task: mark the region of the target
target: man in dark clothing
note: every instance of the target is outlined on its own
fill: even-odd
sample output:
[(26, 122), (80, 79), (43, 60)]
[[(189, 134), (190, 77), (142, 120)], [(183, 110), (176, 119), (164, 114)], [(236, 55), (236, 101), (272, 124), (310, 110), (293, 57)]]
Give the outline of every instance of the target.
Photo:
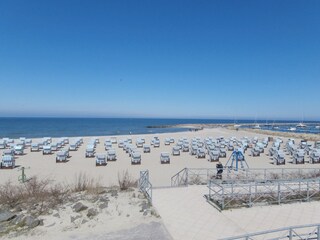
[(216, 165), (217, 173), (216, 178), (218, 179), (222, 179), (223, 167), (222, 163), (219, 161)]

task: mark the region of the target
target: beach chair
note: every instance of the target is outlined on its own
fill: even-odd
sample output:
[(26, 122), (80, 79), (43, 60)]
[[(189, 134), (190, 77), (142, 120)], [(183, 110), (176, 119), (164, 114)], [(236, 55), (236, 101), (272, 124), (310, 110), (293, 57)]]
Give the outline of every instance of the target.
[(213, 162), (215, 161), (219, 161), (220, 153), (218, 150), (213, 150), (209, 151), (209, 161)]
[(165, 152), (162, 152), (160, 155), (160, 160), (161, 164), (165, 164), (165, 163), (169, 164), (170, 162), (170, 158), (169, 153)]
[(123, 148), (124, 144), (124, 141), (122, 140), (121, 139), (118, 143), (118, 147), (121, 148)]
[(198, 149), (197, 145), (191, 145), (190, 154), (191, 155), (196, 155), (197, 153), (197, 149)]
[(283, 151), (281, 150), (276, 150), (273, 156), (274, 164), (277, 165), (285, 165), (285, 155)]
[(133, 152), (131, 155), (131, 164), (141, 164), (141, 153), (139, 152)]
[(21, 145), (18, 145), (14, 146), (14, 154), (17, 155), (23, 155), (24, 153), (24, 147)]
[(109, 149), (107, 152), (107, 161), (116, 161), (117, 159), (116, 153), (115, 149)]
[(296, 149), (294, 153), (293, 154), (293, 164), (304, 164), (305, 160), (304, 158), (305, 152), (303, 149)]
[(67, 152), (63, 151), (58, 151), (56, 155), (56, 163), (62, 162), (66, 162), (67, 160), (67, 156), (68, 158)]
[(205, 158), (206, 156), (206, 154), (204, 148), (198, 148), (197, 151), (196, 157), (199, 158)]
[(0, 149), (5, 149), (6, 147), (6, 141), (1, 139), (0, 142)]
[(78, 145), (77, 143), (73, 142), (71, 144), (70, 142), (69, 151), (77, 151)]
[(314, 149), (310, 152), (309, 157), (310, 160), (309, 161), (311, 164), (320, 163), (320, 149)]
[(184, 143), (182, 147), (182, 152), (189, 152), (189, 144), (185, 143)]
[(229, 142), (228, 147), (228, 151), (234, 151), (234, 148), (233, 143)]
[(251, 149), (251, 156), (255, 157), (260, 156), (260, 148), (258, 147), (253, 147), (255, 148)]
[(227, 154), (226, 149), (220, 146), (219, 151), (220, 152), (219, 155), (220, 158), (226, 158)]
[(164, 145), (168, 146), (169, 145), (171, 144), (170, 139), (171, 138), (165, 138)]
[(111, 137), (111, 143), (113, 144), (117, 144), (117, 138), (115, 137)]
[(39, 143), (32, 143), (31, 146), (30, 151), (33, 152), (38, 152), (40, 150), (39, 145)]
[(137, 148), (132, 145), (129, 147), (129, 151), (128, 152), (130, 158), (134, 152), (137, 152)]
[(272, 147), (270, 148), (269, 149), (269, 156), (271, 157), (275, 154), (278, 149), (277, 147)]
[(154, 139), (153, 146), (155, 149), (156, 147), (159, 148), (160, 146), (160, 140), (158, 139)]
[(96, 166), (103, 166), (107, 165), (106, 155), (104, 154), (97, 154), (96, 157)]
[(143, 147), (143, 152), (146, 153), (150, 153), (151, 152), (151, 148), (150, 145), (146, 144), (144, 144)]
[(314, 144), (314, 148), (319, 149), (320, 149), (320, 141), (315, 141)]
[(179, 150), (182, 150), (183, 142), (184, 141), (180, 139), (180, 141), (179, 139), (176, 145), (177, 148), (178, 146)]
[(141, 139), (137, 139), (136, 142), (136, 147), (139, 148), (143, 148), (144, 141)]
[(44, 137), (43, 139), (46, 144), (48, 145), (52, 143), (52, 138), (50, 137)]
[(52, 154), (51, 145), (45, 145), (44, 144), (43, 149), (42, 151), (43, 155), (47, 155)]
[(105, 142), (105, 150), (107, 151), (111, 149), (112, 149), (112, 145), (111, 141), (109, 142)]
[(68, 144), (69, 144), (69, 139), (67, 137), (63, 137), (62, 139), (65, 145)]
[(15, 155), (14, 150), (13, 148), (9, 148), (11, 149), (7, 149), (3, 150), (2, 155), (2, 156), (9, 155), (14, 156)]
[(58, 149), (58, 144), (56, 143), (52, 143), (51, 146), (51, 150), (53, 151), (57, 151)]
[(178, 146), (174, 146), (172, 149), (172, 154), (173, 156), (177, 156), (180, 155), (180, 147)]
[(68, 159), (70, 157), (69, 150), (69, 148), (65, 147), (60, 151), (64, 151), (66, 154)]
[(257, 148), (259, 149), (260, 153), (264, 153), (264, 144), (260, 142), (257, 142), (256, 145)]
[(11, 155), (6, 155), (2, 156), (1, 166), (0, 167), (6, 169), (13, 169), (15, 166), (15, 160), (13, 156)]
[(85, 156), (87, 158), (93, 158), (95, 155), (95, 150), (94, 145), (88, 145), (86, 149)]

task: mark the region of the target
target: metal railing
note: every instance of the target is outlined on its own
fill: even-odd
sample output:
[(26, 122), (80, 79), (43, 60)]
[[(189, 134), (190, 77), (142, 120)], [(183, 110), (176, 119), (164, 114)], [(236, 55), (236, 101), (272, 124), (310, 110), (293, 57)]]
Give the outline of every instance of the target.
[(209, 181), (208, 185), (209, 193), (206, 197), (208, 201), (213, 203), (221, 210), (233, 208), (246, 207), (251, 207), (257, 203), (266, 205), (296, 202), (306, 202), (314, 200), (320, 200), (320, 178), (310, 179), (274, 180), (261, 181), (257, 180), (253, 181), (242, 180), (214, 181)]
[(315, 239), (320, 240), (320, 223), (315, 224), (303, 225), (298, 226), (294, 226), (283, 228), (276, 229), (272, 230), (263, 231), (259, 232), (246, 234), (238, 236), (220, 239), (221, 240), (256, 240), (260, 239), (267, 240), (279, 240), (283, 239), (292, 240), (308, 240)]
[[(222, 176), (223, 180), (244, 180), (252, 181), (257, 180), (264, 181), (274, 179), (304, 179), (320, 177), (320, 168), (251, 168), (234, 171), (234, 169), (224, 168)], [(187, 186), (191, 184), (206, 184), (211, 180), (215, 180), (216, 176), (216, 168), (184, 168), (176, 174), (171, 178), (171, 186), (176, 187)]]
[(145, 195), (150, 202), (151, 204), (152, 202), (152, 185), (149, 180), (149, 171), (147, 170), (145, 171), (140, 171), (140, 175), (139, 182), (138, 181), (140, 191)]

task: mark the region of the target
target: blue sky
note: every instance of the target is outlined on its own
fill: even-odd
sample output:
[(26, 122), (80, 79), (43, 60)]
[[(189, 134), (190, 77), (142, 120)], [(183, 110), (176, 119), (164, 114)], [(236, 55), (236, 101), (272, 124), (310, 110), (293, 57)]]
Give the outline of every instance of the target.
[(37, 1), (0, 1), (0, 116), (51, 116), (118, 117), (223, 118), (320, 119), (320, 0), (306, 0), (216, 1), (172, 1), (137, 1), (85, 1), (73, 0)]

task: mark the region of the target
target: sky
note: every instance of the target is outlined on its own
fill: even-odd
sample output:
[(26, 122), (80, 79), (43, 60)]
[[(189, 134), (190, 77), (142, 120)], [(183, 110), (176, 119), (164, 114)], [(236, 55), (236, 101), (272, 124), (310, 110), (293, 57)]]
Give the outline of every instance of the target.
[(228, 118), (320, 120), (320, 0), (241, 0), (181, 0), (133, 1), (81, 0), (55, 1), (32, 0), (0, 0), (0, 117), (22, 116), (31, 117), (150, 117), (173, 118)]

